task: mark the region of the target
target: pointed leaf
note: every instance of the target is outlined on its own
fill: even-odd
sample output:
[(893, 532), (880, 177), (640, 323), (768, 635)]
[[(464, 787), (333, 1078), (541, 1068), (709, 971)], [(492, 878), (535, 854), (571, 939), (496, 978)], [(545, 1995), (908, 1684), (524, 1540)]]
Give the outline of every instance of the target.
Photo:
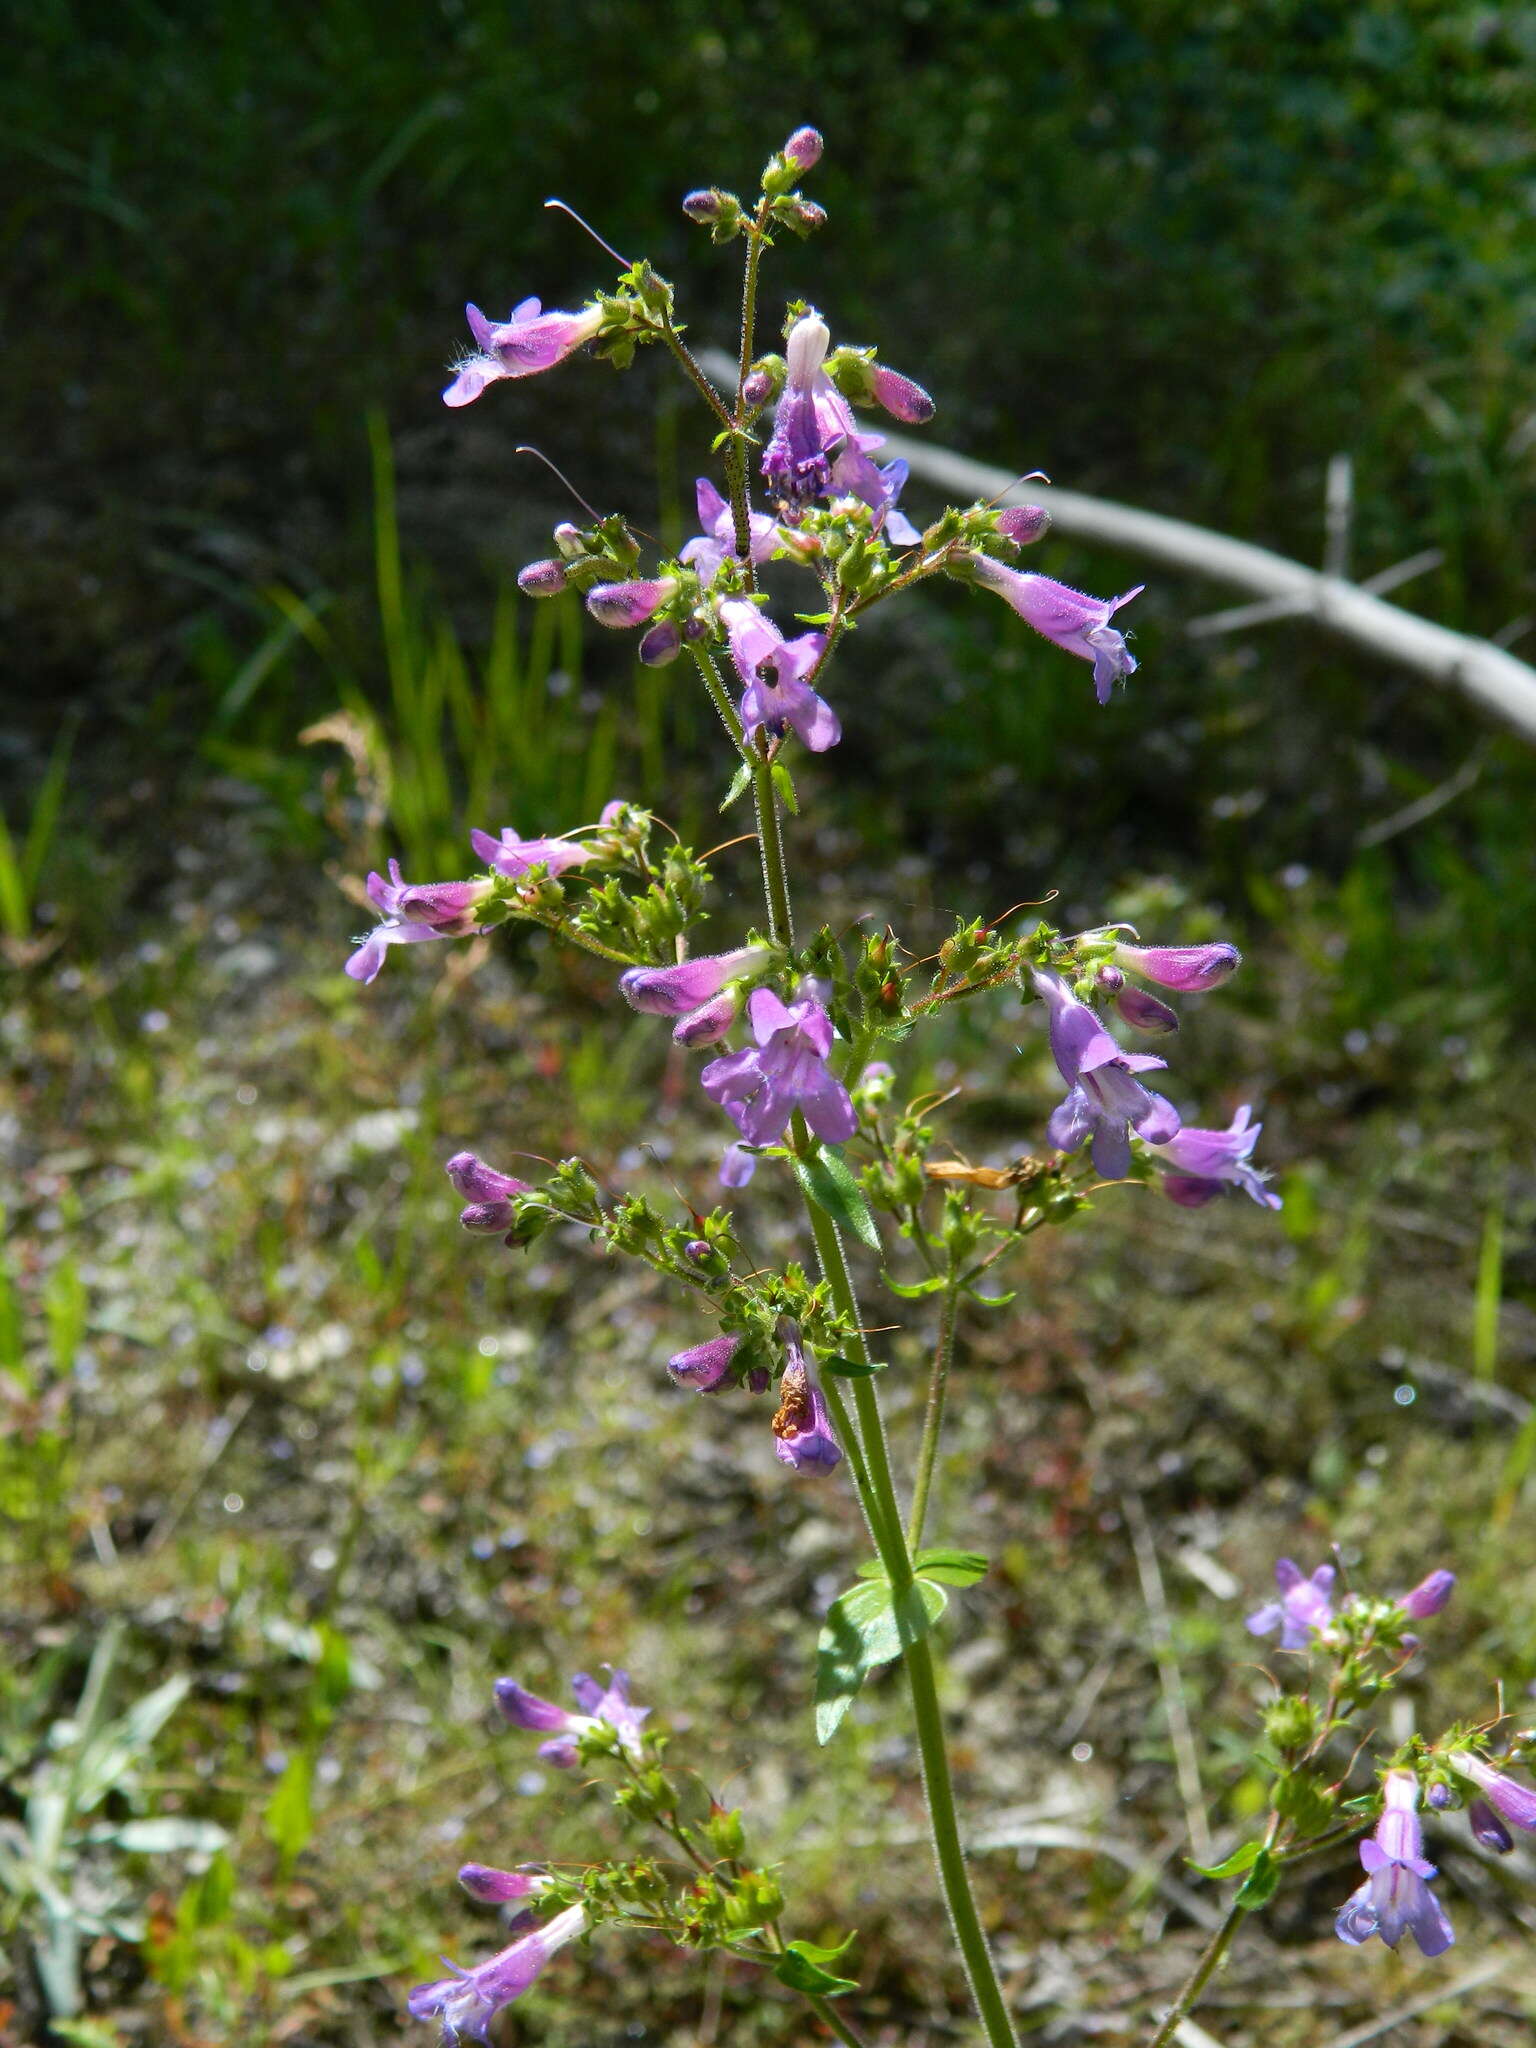
[(877, 1252), (881, 1249), (877, 1227), (862, 1189), (841, 1155), (836, 1150), (822, 1150), (809, 1159), (797, 1157), (794, 1163), (796, 1175), (806, 1195), (831, 1218)]
[(1186, 1858), (1190, 1868), (1204, 1876), (1215, 1879), (1230, 1877), (1244, 1873), (1254, 1866), (1261, 1852), (1262, 1845), (1257, 1841), (1251, 1841), (1235, 1851), (1220, 1863), (1213, 1866), (1204, 1866)]
[(918, 1299), (941, 1291), (949, 1284), (943, 1276), (935, 1276), (916, 1283), (905, 1284), (897, 1282), (887, 1273), (882, 1275), (883, 1283), (891, 1292), (904, 1299)]
[(816, 1681), (816, 1721), (818, 1741), (825, 1744), (836, 1730), (869, 1672), (899, 1656), (905, 1644), (921, 1639), (943, 1612), (948, 1598), (940, 1586), (920, 1580), (898, 1602), (889, 1583), (883, 1578), (866, 1578), (835, 1601), (827, 1614), (818, 1642)]
[(771, 772), (773, 783), (786, 807), (792, 815), (799, 816), (799, 805), (793, 782), (788, 770), (782, 763), (774, 762)]
[(1244, 1911), (1251, 1912), (1259, 1910), (1269, 1902), (1278, 1886), (1281, 1874), (1281, 1865), (1267, 1851), (1260, 1849), (1248, 1874), (1238, 1892), (1234, 1903)]
[(775, 1967), (774, 1974), (778, 1980), (794, 1990), (816, 1997), (835, 1997), (858, 1988), (857, 1981), (838, 1976), (826, 1971), (805, 1952), (810, 1945), (799, 1942), (791, 1942)]
[(983, 1554), (950, 1548), (923, 1549), (914, 1560), (914, 1569), (925, 1578), (944, 1584), (963, 1586), (972, 1584), (984, 1577), (989, 1567), (989, 1559)]
[(835, 1377), (849, 1379), (859, 1379), (872, 1377), (889, 1369), (886, 1362), (852, 1359), (838, 1355), (823, 1357), (820, 1362), (824, 1370)]
[(752, 768), (748, 762), (743, 761), (738, 767), (725, 797), (718, 808), (722, 814), (743, 795), (752, 784)]

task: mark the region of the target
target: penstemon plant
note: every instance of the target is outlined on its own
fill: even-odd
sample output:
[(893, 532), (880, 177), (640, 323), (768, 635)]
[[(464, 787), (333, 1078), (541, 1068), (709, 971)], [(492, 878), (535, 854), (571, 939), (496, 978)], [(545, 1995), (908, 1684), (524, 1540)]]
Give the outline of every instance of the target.
[[(623, 369), (643, 343), (668, 350), (709, 414), (719, 480), (698, 480), (699, 533), (672, 559), (645, 565), (640, 542), (619, 514), (555, 529), (555, 553), (518, 577), (531, 598), (575, 590), (600, 626), (640, 631), (640, 660), (692, 670), (718, 715), (734, 768), (722, 809), (750, 796), (762, 869), (763, 913), (724, 950), (693, 951), (713, 880), (703, 861), (641, 808), (614, 800), (592, 824), (553, 836), (472, 832), (480, 876), (436, 884), (369, 876), (381, 920), (346, 963), (355, 981), (373, 981), (392, 947), (531, 923), (613, 965), (619, 995), (706, 1059), (698, 1084), (723, 1118), (722, 1185), (740, 1191), (763, 1164), (792, 1178), (805, 1209), (805, 1258), (774, 1267), (747, 1258), (730, 1204), (666, 1213), (644, 1194), (607, 1190), (580, 1157), (563, 1160), (535, 1185), (463, 1151), (446, 1163), (466, 1228), (521, 1248), (558, 1223), (578, 1225), (604, 1254), (637, 1258), (678, 1289), (696, 1316), (696, 1340), (669, 1360), (678, 1389), (714, 1396), (774, 1395), (764, 1447), (804, 1480), (851, 1477), (874, 1551), (823, 1618), (814, 1664), (815, 1732), (827, 1743), (873, 1669), (903, 1665), (942, 1891), (986, 2041), (1009, 2048), (1015, 2029), (970, 1886), (939, 1698), (936, 1637), (951, 1594), (986, 1574), (984, 1555), (930, 1539), (929, 1506), (962, 1302), (1004, 1306), (998, 1283), (1036, 1233), (1080, 1213), (1105, 1184), (1141, 1180), (1187, 1208), (1239, 1193), (1275, 1210), (1246, 1106), (1225, 1129), (1190, 1127), (1146, 1079), (1166, 1061), (1121, 1045), (1105, 1017), (1153, 1038), (1178, 1027), (1164, 994), (1212, 990), (1240, 965), (1232, 944), (1160, 945), (1113, 921), (1079, 932), (962, 917), (932, 957), (918, 961), (890, 926), (850, 939), (796, 927), (789, 884), (796, 749), (825, 753), (842, 737), (828, 682), (835, 654), (871, 608), (939, 575), (1000, 595), (1034, 631), (1090, 665), (1101, 705), (1137, 666), (1113, 617), (1137, 592), (1102, 601), (1015, 565), (1050, 522), (1030, 503), (952, 507), (919, 532), (900, 508), (905, 464), (879, 463), (855, 407), (921, 426), (934, 402), (865, 346), (838, 345), (814, 308), (788, 304), (779, 352), (758, 352), (760, 265), (780, 237), (819, 231), (827, 215), (798, 188), (823, 151), (817, 131), (803, 127), (769, 160), (753, 203), (712, 187), (685, 197), (684, 214), (745, 254), (735, 389), (717, 389), (684, 340), (670, 285), (642, 260), (575, 314), (524, 301), (501, 323), (468, 308), (475, 349), (457, 365), (445, 402), (468, 405), (498, 380), (541, 374), (585, 346)], [(1273, 1784), (1263, 1829), (1204, 1876), (1239, 1881), (1231, 1905), (1176, 2001), (1149, 2023), (1154, 2048), (1173, 2038), (1249, 1914), (1266, 1906), (1292, 1864), (1358, 1838), (1365, 1878), (1337, 1916), (1342, 1940), (1414, 1938), (1432, 1956), (1453, 1940), (1424, 1856), (1418, 1809), (1465, 1805), (1483, 1846), (1508, 1848), (1508, 1824), (1536, 1828), (1536, 1795), (1499, 1766), (1536, 1753), (1530, 1733), (1491, 1762), (1492, 1721), (1383, 1757), (1380, 1791), (1349, 1792), (1366, 1712), (1398, 1679), (1418, 1649), (1409, 1625), (1443, 1608), (1454, 1580), (1441, 1569), (1399, 1600), (1335, 1589), (1335, 1565), (1305, 1575), (1282, 1559), (1278, 1601), (1250, 1617), (1301, 1681), (1276, 1685), (1257, 1755)], [(659, 1836), (661, 1848), (584, 1869), (464, 1867), (465, 1889), (513, 1915), (509, 1946), (410, 1993), (411, 2013), (440, 2021), (444, 2040), (479, 2037), (563, 1945), (601, 1929), (641, 1931), (757, 1964), (807, 1999), (831, 2033), (856, 2044), (848, 1947), (788, 1938), (780, 1876), (749, 1855), (745, 1822), (670, 1763), (668, 1745), (614, 1671), (606, 1684), (579, 1674), (573, 1713), (502, 1679), (495, 1700), (507, 1722), (545, 1735), (541, 1755), (608, 1781), (622, 1818)], [(934, 1098), (905, 1099), (895, 1070), (906, 1040), (951, 1003), (1038, 1003), (1066, 1095), (1043, 1122), (1047, 1148), (1006, 1168), (970, 1167), (941, 1140)], [(899, 1487), (849, 1245), (871, 1253), (886, 1289), (936, 1311), (929, 1387), (909, 1483)], [(769, 615), (759, 572), (800, 573), (809, 600), (790, 636)], [(899, 1242), (910, 1279), (887, 1270)]]

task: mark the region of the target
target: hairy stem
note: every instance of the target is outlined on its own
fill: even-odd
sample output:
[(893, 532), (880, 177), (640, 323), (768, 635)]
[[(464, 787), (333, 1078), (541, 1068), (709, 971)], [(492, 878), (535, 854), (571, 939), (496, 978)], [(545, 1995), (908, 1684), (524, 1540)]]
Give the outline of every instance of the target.
[(731, 413), (698, 362), (675, 329), (669, 323), (662, 329), (662, 337), (670, 351), (723, 427), (730, 429), (734, 424)]
[(772, 767), (765, 755), (761, 754), (753, 761), (753, 790), (766, 901), (769, 913), (771, 938), (786, 947), (793, 946), (793, 928), (782, 836), (778, 794), (773, 781)]
[(1174, 2039), (1182, 2022), (1197, 2002), (1206, 1985), (1230, 1949), (1246, 1910), (1234, 1902), (1208, 1943), (1193, 1971), (1149, 2044), (1149, 2048), (1166, 2048)]
[(926, 1411), (906, 1541), (914, 1555), (921, 1545), (935, 1462), (941, 1438), (948, 1378), (954, 1354), (959, 1292), (958, 1279), (952, 1268), (944, 1295), (939, 1330), (930, 1379)]

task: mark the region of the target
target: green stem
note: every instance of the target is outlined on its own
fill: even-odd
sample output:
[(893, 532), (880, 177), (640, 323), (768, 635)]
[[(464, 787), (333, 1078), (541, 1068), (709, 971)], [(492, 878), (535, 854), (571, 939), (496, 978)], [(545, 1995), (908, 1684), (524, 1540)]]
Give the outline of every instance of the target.
[(743, 727), (710, 651), (694, 644), (690, 649), (706, 689), (717, 712), (740, 757), (756, 767), (756, 758), (748, 748)]
[(731, 414), (701, 367), (674, 328), (669, 324), (662, 329), (662, 336), (667, 346), (715, 416), (726, 429), (733, 429), (734, 423)]
[(849, 2048), (866, 2048), (866, 2044), (854, 2030), (839, 2017), (830, 2001), (812, 1994), (804, 1994), (807, 2002), (833, 2034)]
[(1212, 1937), (1195, 1968), (1149, 2044), (1149, 2048), (1166, 2048), (1174, 2039), (1182, 2022), (1197, 2002), (1206, 1985), (1230, 1948), (1246, 1910), (1234, 1902)]
[(787, 948), (793, 946), (793, 927), (782, 838), (779, 802), (770, 764), (765, 757), (759, 756), (753, 760), (753, 790), (765, 892), (770, 921), (770, 937)]
[(941, 1437), (948, 1378), (954, 1354), (959, 1292), (957, 1277), (951, 1267), (949, 1282), (944, 1294), (939, 1332), (930, 1379), (926, 1413), (907, 1536), (908, 1549), (915, 1554), (921, 1545), (935, 1461)]

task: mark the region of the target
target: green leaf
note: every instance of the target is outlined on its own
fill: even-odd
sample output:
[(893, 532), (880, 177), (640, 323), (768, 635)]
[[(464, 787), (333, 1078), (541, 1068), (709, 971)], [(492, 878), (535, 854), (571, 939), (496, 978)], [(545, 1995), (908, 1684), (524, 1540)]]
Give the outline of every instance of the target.
[(834, 1950), (822, 1950), (800, 1940), (787, 1944), (786, 1952), (776, 1964), (774, 1974), (778, 1980), (794, 1990), (813, 1996), (834, 1997), (859, 1988), (857, 1981), (830, 1973), (821, 1967), (819, 1959), (831, 1959), (841, 1954), (849, 1942)]
[(820, 1362), (824, 1370), (835, 1377), (849, 1379), (859, 1379), (872, 1377), (888, 1369), (887, 1362), (857, 1360), (837, 1355), (823, 1357)]
[(1262, 1851), (1262, 1846), (1257, 1840), (1244, 1845), (1215, 1866), (1203, 1866), (1190, 1859), (1185, 1859), (1189, 1866), (1201, 1875), (1215, 1879), (1225, 1878), (1238, 1875), (1247, 1871), (1255, 1865)]
[(1261, 1910), (1268, 1903), (1278, 1886), (1281, 1874), (1281, 1865), (1266, 1850), (1260, 1849), (1247, 1876), (1238, 1892), (1234, 1904), (1246, 1912)]
[(743, 760), (738, 767), (725, 797), (719, 807), (721, 814), (728, 809), (750, 788), (752, 781), (752, 766)]
[(1012, 1290), (1000, 1295), (986, 1295), (974, 1289), (967, 1289), (969, 1297), (980, 1305), (991, 1308), (1001, 1308), (1010, 1305), (1016, 1298), (1017, 1290)]
[(935, 1276), (917, 1283), (905, 1284), (896, 1282), (887, 1272), (882, 1277), (883, 1283), (891, 1292), (904, 1299), (918, 1299), (941, 1291), (949, 1284), (943, 1276)]
[(989, 1559), (983, 1554), (950, 1548), (923, 1549), (914, 1559), (914, 1568), (923, 1577), (943, 1584), (966, 1586), (979, 1581), (989, 1569)]
[(878, 1231), (864, 1194), (851, 1170), (838, 1152), (823, 1150), (809, 1159), (797, 1157), (794, 1162), (795, 1173), (805, 1194), (834, 1221), (851, 1232), (871, 1249), (878, 1252), (881, 1248)]
[(312, 1793), (313, 1756), (302, 1749), (292, 1757), (278, 1781), (267, 1804), (263, 1825), (267, 1838), (279, 1852), (285, 1866), (290, 1865), (308, 1844), (313, 1830)]
[(876, 1558), (864, 1562), (856, 1567), (856, 1576), (861, 1579), (886, 1580), (887, 1576), (884, 1564)]
[(948, 1600), (941, 1586), (920, 1580), (898, 1602), (888, 1581), (867, 1578), (838, 1598), (828, 1612), (818, 1640), (816, 1678), (816, 1725), (819, 1743), (830, 1741), (868, 1673), (898, 1656), (906, 1643), (921, 1639), (943, 1612)]
[(799, 804), (792, 779), (786, 766), (776, 761), (772, 766), (771, 772), (773, 784), (792, 816), (799, 816)]

